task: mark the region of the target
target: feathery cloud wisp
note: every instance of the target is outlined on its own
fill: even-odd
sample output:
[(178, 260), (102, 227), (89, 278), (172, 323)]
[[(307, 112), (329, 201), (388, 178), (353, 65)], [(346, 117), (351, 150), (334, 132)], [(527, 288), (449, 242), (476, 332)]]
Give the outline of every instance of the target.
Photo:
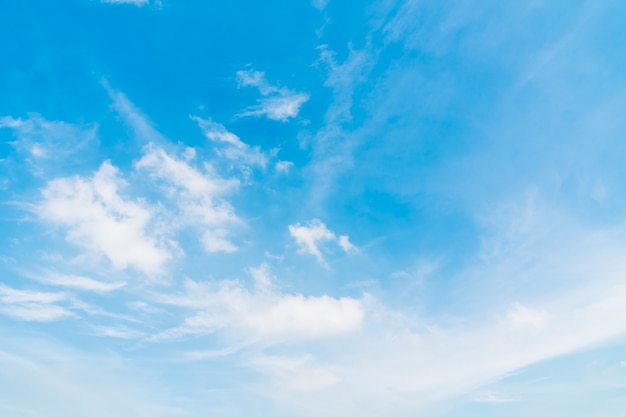
[(240, 117), (251, 116), (259, 117), (264, 116), (272, 120), (285, 122), (297, 116), (302, 105), (309, 100), (308, 94), (293, 91), (284, 87), (282, 88), (269, 84), (265, 77), (265, 73), (252, 70), (242, 71), (237, 71), (237, 79), (241, 87), (249, 86), (257, 88), (259, 92), (264, 98), (258, 100), (258, 105), (249, 107), (245, 112), (239, 114)]

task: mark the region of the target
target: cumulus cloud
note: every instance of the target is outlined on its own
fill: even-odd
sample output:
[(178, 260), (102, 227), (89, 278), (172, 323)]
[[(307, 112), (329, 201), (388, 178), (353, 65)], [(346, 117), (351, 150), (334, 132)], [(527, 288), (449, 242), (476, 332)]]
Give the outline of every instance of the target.
[(331, 231), (327, 228), (325, 224), (318, 219), (313, 219), (308, 225), (304, 226), (299, 223), (293, 225), (289, 225), (289, 231), (291, 235), (295, 240), (299, 247), (298, 252), (310, 254), (316, 257), (322, 265), (327, 266), (327, 264), (320, 248), (320, 243), (325, 242), (335, 242), (346, 252), (357, 250), (349, 240), (348, 235), (342, 235), (338, 237)]
[(227, 239), (228, 231), (226, 227), (240, 222), (232, 206), (221, 198), (222, 195), (238, 185), (238, 180), (225, 180), (214, 173), (210, 164), (204, 164), (204, 173), (190, 165), (187, 161), (177, 158), (154, 144), (150, 144), (144, 148), (144, 155), (135, 165), (139, 171), (147, 172), (151, 178), (159, 182), (163, 192), (168, 195), (180, 212), (180, 222), (186, 225), (199, 226), (202, 233), (201, 240), (207, 252), (233, 252), (238, 248)]
[(70, 311), (56, 303), (67, 299), (66, 295), (62, 293), (54, 293), (26, 290), (19, 290), (0, 284), (0, 313), (4, 314), (13, 318), (26, 321), (47, 322), (66, 318), (74, 314)]
[(265, 265), (250, 270), (255, 280), (255, 291), (249, 290), (238, 281), (198, 282), (188, 279), (184, 283), (184, 292), (177, 295), (163, 295), (158, 298), (160, 302), (194, 310), (195, 314), (187, 318), (181, 326), (157, 335), (157, 339), (177, 337), (187, 334), (209, 334), (223, 331), (251, 341), (279, 342), (293, 340), (306, 340), (324, 338), (353, 332), (361, 326), (365, 313), (362, 300), (346, 297), (336, 298), (325, 295), (321, 296), (305, 296), (301, 294), (288, 294), (278, 291), (273, 285), (269, 267)]
[(162, 272), (165, 264), (171, 256), (157, 236), (148, 232), (152, 216), (150, 209), (143, 203), (126, 199), (120, 194), (120, 189), (124, 188), (125, 182), (119, 177), (118, 170), (106, 160), (92, 178), (85, 178), (77, 176), (56, 179), (49, 182), (42, 192), (43, 200), (36, 208), (36, 212), (42, 220), (68, 228), (67, 240), (97, 254), (104, 255), (115, 268), (122, 269), (132, 267), (147, 274), (157, 274)]
[(260, 94), (265, 97), (258, 100), (258, 104), (249, 108), (238, 116), (240, 117), (251, 116), (259, 117), (264, 116), (272, 120), (285, 122), (297, 116), (301, 106), (310, 98), (307, 94), (298, 92), (282, 87), (282, 88), (272, 85), (266, 80), (264, 72), (249, 70), (237, 72), (237, 79), (240, 87), (253, 87), (257, 88)]
[(236, 135), (228, 131), (224, 126), (209, 119), (205, 119), (195, 116), (191, 116), (191, 119), (195, 121), (206, 137), (218, 146), (216, 149), (219, 155), (231, 160), (240, 162), (249, 165), (257, 165), (263, 168), (267, 165), (268, 156), (263, 153), (258, 146), (252, 147), (244, 142)]

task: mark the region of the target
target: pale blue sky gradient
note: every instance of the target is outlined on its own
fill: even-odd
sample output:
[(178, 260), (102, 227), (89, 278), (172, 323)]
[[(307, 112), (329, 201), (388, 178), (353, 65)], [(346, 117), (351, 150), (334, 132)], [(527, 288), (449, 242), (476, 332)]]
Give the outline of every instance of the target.
[(626, 122), (626, 4), (618, 1), (386, 1), (349, 3), (336, 1), (212, 2), (186, 0), (30, 0), (0, 4), (0, 193), (0, 414), (13, 417), (375, 416), (512, 416), (623, 417), (626, 406)]

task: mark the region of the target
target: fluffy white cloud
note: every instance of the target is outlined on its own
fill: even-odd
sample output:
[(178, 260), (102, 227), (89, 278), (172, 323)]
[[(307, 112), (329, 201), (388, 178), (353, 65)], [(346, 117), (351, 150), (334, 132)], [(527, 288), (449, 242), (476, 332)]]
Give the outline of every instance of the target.
[(228, 231), (226, 227), (240, 222), (232, 206), (221, 198), (223, 194), (239, 184), (237, 180), (225, 180), (215, 174), (210, 164), (205, 164), (203, 172), (191, 166), (187, 161), (176, 158), (157, 146), (150, 144), (144, 148), (144, 155), (135, 165), (138, 170), (147, 172), (152, 178), (160, 182), (161, 188), (170, 198), (180, 212), (178, 216), (179, 222), (186, 225), (199, 226), (202, 233), (201, 240), (207, 252), (233, 252), (238, 248), (227, 239)]
[(251, 70), (243, 71), (237, 71), (237, 78), (240, 86), (247, 86), (256, 87), (264, 98), (260, 99), (257, 105), (250, 107), (238, 116), (264, 116), (272, 120), (280, 121), (284, 122), (297, 116), (301, 107), (309, 98), (308, 94), (293, 91), (284, 87), (280, 88), (268, 83), (263, 72)]
[(282, 293), (273, 287), (269, 268), (265, 265), (250, 271), (255, 281), (255, 291), (248, 290), (238, 281), (223, 281), (211, 283), (203, 283), (190, 280), (186, 280), (183, 293), (176, 295), (163, 295), (158, 298), (160, 302), (196, 310), (194, 315), (186, 319), (183, 325), (158, 335), (156, 339), (175, 337), (187, 334), (208, 334), (222, 331), (250, 341), (277, 342), (291, 340), (305, 340), (322, 338), (354, 332), (361, 326), (366, 312), (361, 300), (347, 297), (335, 298), (326, 295), (317, 297)]
[(66, 295), (61, 293), (52, 293), (36, 291), (14, 289), (0, 284), (0, 313), (7, 315), (19, 320), (29, 321), (46, 322), (62, 319), (73, 315), (72, 312), (56, 303), (66, 300)]
[(107, 161), (103, 163), (92, 178), (72, 177), (57, 179), (49, 182), (42, 191), (43, 201), (35, 208), (41, 219), (68, 228), (67, 240), (97, 254), (102, 254), (117, 268), (122, 269), (132, 267), (147, 274), (156, 274), (161, 273), (166, 262), (172, 256), (157, 237), (148, 233), (152, 215), (148, 207), (142, 203), (124, 199), (118, 191), (126, 184), (118, 175), (118, 170)]
[(306, 227), (298, 223), (288, 226), (291, 235), (295, 240), (299, 247), (298, 253), (307, 253), (315, 256), (320, 263), (326, 266), (328, 266), (321, 252), (319, 244), (322, 242), (336, 242), (346, 252), (352, 251), (356, 249), (349, 240), (349, 236), (343, 235), (338, 237), (331, 231), (327, 228), (325, 224), (318, 219), (313, 219)]

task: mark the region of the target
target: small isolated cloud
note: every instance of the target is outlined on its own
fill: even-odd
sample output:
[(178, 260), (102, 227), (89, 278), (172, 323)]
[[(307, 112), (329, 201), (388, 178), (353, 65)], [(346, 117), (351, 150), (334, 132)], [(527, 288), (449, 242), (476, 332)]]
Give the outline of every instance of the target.
[(210, 334), (224, 331), (244, 339), (271, 342), (318, 339), (353, 332), (361, 326), (365, 313), (361, 300), (347, 297), (335, 298), (325, 295), (317, 297), (298, 294), (286, 294), (278, 291), (272, 283), (275, 279), (266, 264), (256, 268), (251, 268), (250, 272), (255, 281), (255, 291), (247, 290), (239, 281), (223, 281), (212, 283), (206, 283), (186, 280), (183, 293), (176, 295), (161, 295), (159, 302), (195, 310), (196, 314), (186, 319), (181, 326), (158, 335), (156, 339), (177, 337), (188, 334)]
[(507, 314), (507, 318), (514, 324), (519, 326), (540, 327), (547, 323), (549, 317), (547, 313), (529, 308), (517, 302), (512, 305)]
[(0, 313), (19, 320), (29, 321), (44, 322), (54, 321), (73, 316), (72, 312), (61, 306), (55, 303), (66, 300), (66, 295), (62, 293), (51, 293), (36, 291), (14, 289), (4, 285), (0, 284)]
[[(149, 234), (148, 228), (152, 219), (152, 213), (144, 203), (124, 199), (119, 190), (125, 187), (125, 183), (119, 176), (117, 169), (108, 161), (103, 163), (93, 177), (85, 178), (76, 176), (51, 180), (42, 191), (43, 200), (35, 209), (41, 220), (68, 228), (67, 240), (97, 254), (104, 255), (116, 268), (123, 269), (131, 267), (150, 275), (162, 272), (165, 262), (172, 257), (155, 236)], [(82, 280), (83, 286), (88, 281)]]
[(232, 252), (237, 249), (235, 245), (227, 239), (228, 231), (227, 226), (235, 224), (240, 222), (232, 206), (220, 197), (224, 193), (237, 186), (238, 182), (234, 180), (226, 180), (216, 175), (210, 165), (205, 164), (203, 172), (192, 166), (188, 161), (178, 158), (150, 143), (144, 150), (144, 155), (135, 165), (139, 171), (147, 172), (151, 178), (157, 181), (165, 195), (169, 195), (171, 201), (177, 211), (178, 222), (183, 225), (199, 227), (202, 234), (200, 238), (207, 252)]
[(275, 168), (276, 172), (286, 174), (293, 168), (294, 164), (293, 162), (289, 161), (279, 161), (275, 164)]
[(191, 119), (195, 121), (206, 137), (217, 145), (216, 150), (218, 154), (230, 160), (239, 162), (248, 165), (257, 165), (263, 168), (267, 165), (268, 157), (262, 152), (258, 146), (252, 147), (245, 143), (237, 136), (227, 130), (224, 126), (209, 119), (205, 119), (195, 116), (191, 116)]
[(240, 87), (255, 87), (264, 98), (258, 100), (258, 105), (250, 107), (238, 116), (242, 117), (249, 116), (259, 117), (264, 116), (272, 120), (285, 122), (297, 116), (301, 107), (309, 98), (308, 94), (293, 91), (284, 87), (280, 88), (268, 83), (265, 77), (265, 73), (253, 70), (237, 71), (237, 79)]
[(335, 242), (346, 252), (348, 252), (356, 250), (355, 246), (350, 242), (348, 235), (342, 235), (338, 237), (331, 231), (327, 228), (325, 224), (318, 219), (313, 219), (308, 225), (304, 226), (299, 223), (288, 227), (291, 235), (295, 240), (299, 247), (298, 252), (310, 254), (316, 257), (322, 265), (327, 266), (326, 262), (322, 254), (320, 247), (320, 243), (325, 242)]

